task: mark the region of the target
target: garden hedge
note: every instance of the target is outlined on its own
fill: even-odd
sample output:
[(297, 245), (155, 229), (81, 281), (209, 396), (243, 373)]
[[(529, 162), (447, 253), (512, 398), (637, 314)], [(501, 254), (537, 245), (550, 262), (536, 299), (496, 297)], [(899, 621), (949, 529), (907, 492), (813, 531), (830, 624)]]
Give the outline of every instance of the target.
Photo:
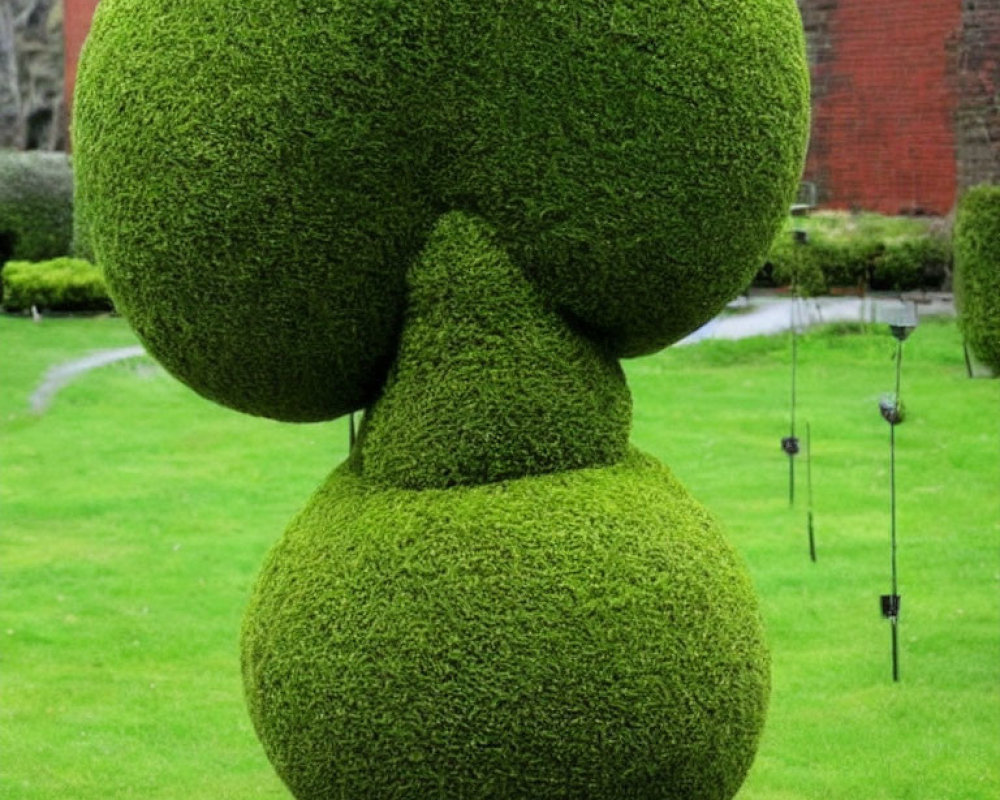
[(736, 794), (757, 749), (769, 693), (768, 660), (750, 580), (714, 523), (663, 466), (629, 448), (630, 399), (617, 358), (654, 351), (705, 322), (754, 275), (795, 194), (808, 128), (808, 72), (795, 0), (487, 3), (474, 0), (265, 0), (248, 4), (193, 0), (102, 0), (81, 63), (74, 110), (78, 194), (92, 244), (120, 310), (167, 368), (209, 398), (247, 412), (289, 420), (322, 420), (364, 407), (364, 421), (349, 458), (315, 495), (268, 557), (244, 620), (242, 660), (247, 701), (258, 735), (279, 774), (297, 798), (650, 798), (727, 800)]
[(987, 184), (974, 187), (966, 191), (959, 203), (954, 232), (956, 299), (958, 305), (960, 326), (967, 344), (974, 354), (1000, 376), (1000, 186)]
[(38, 261), (70, 255), (73, 220), (73, 178), (68, 159), (64, 153), (29, 151), (0, 150), (0, 266), (8, 259)]
[[(874, 291), (941, 290), (947, 282), (951, 266), (951, 245), (939, 222), (915, 218), (887, 217), (875, 214), (849, 214), (837, 212), (822, 212), (811, 216), (790, 219), (775, 239), (767, 255), (764, 269), (754, 282), (759, 286), (789, 286), (794, 283), (803, 295), (826, 294), (830, 289), (848, 287)], [(806, 232), (807, 243), (797, 242), (794, 235), (797, 230)]]
[(63, 257), (41, 262), (7, 261), (2, 273), (2, 307), (8, 311), (21, 311), (35, 307), (41, 310), (72, 311), (107, 311), (113, 309), (101, 271), (87, 260)]

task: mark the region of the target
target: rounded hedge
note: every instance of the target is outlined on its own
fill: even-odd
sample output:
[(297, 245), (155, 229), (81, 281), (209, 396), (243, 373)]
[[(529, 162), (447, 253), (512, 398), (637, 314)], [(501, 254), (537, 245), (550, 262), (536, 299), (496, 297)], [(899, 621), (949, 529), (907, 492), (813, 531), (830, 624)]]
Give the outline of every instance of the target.
[(1000, 376), (1000, 185), (981, 185), (968, 189), (959, 202), (953, 236), (955, 271), (955, 290), (959, 313), (959, 323), (965, 339), (973, 353), (996, 374)]
[(23, 311), (34, 307), (45, 310), (70, 311), (111, 311), (112, 307), (102, 275), (99, 269), (87, 260), (69, 257), (63, 257), (40, 262), (10, 261), (5, 264), (2, 275), (2, 307), (8, 311)]
[(73, 177), (68, 158), (64, 153), (4, 150), (0, 149), (0, 266), (6, 260), (40, 261), (67, 256), (71, 251), (73, 220)]
[(245, 691), (256, 729), (277, 772), (299, 800), (339, 797), (414, 800), (641, 798), (727, 800), (735, 794), (752, 762), (764, 720), (770, 669), (748, 575), (711, 520), (663, 466), (634, 450), (617, 465), (441, 490), (415, 491), (373, 484), (350, 463), (335, 471), (271, 552), (253, 594), (242, 632)]
[(329, 419), (373, 400), (393, 356), (404, 306), (406, 272), (440, 214), (457, 209), (481, 216), (549, 303), (618, 357), (653, 352), (706, 321), (754, 275), (788, 207), (802, 165), (808, 124), (808, 77), (800, 18), (794, 0), (597, 3), (485, 3), (474, 0), (260, 0), (250, 5), (202, 0), (102, 0), (81, 62), (75, 104), (74, 144), (81, 203), (85, 206), (95, 255), (104, 268), (116, 303), (151, 351), (177, 376), (213, 400), (253, 413), (293, 420)]

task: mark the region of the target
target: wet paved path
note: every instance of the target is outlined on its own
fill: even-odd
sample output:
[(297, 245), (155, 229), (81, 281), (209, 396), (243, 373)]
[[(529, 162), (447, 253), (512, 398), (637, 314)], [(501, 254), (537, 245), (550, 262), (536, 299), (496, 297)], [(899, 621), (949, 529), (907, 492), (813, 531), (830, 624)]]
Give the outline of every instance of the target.
[(951, 294), (937, 293), (924, 295), (872, 297), (821, 297), (793, 300), (787, 297), (767, 295), (740, 298), (729, 305), (728, 310), (682, 340), (677, 345), (686, 345), (709, 339), (724, 339), (731, 340), (782, 333), (789, 330), (794, 313), (797, 330), (833, 322), (864, 322), (869, 323), (888, 322), (901, 313), (914, 312), (920, 317), (932, 315), (955, 315), (954, 303)]
[(145, 356), (145, 350), (140, 346), (128, 347), (97, 351), (80, 358), (54, 366), (45, 373), (41, 382), (29, 399), (29, 405), (34, 413), (43, 413), (47, 409), (58, 392), (79, 376), (91, 370), (127, 359)]

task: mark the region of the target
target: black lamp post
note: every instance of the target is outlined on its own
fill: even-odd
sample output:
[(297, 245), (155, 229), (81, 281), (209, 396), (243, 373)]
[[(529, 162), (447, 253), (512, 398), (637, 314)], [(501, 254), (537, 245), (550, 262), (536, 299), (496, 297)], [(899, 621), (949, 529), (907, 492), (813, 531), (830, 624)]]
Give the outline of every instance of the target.
[(898, 628), (901, 600), (898, 589), (897, 551), (895, 452), (895, 428), (904, 420), (904, 415), (900, 392), (901, 380), (902, 345), (917, 326), (916, 307), (910, 307), (889, 322), (890, 332), (897, 342), (896, 353), (896, 371), (895, 394), (881, 397), (879, 404), (880, 414), (890, 425), (890, 501), (891, 523), (890, 533), (891, 581), (891, 593), (880, 597), (880, 604), (882, 616), (890, 621), (891, 631), (892, 675), (895, 682), (899, 682)]

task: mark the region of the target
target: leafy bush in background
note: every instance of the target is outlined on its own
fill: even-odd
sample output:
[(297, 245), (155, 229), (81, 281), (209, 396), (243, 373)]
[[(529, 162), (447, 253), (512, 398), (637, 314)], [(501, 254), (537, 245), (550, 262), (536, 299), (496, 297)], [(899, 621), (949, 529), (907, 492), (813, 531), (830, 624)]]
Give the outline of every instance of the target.
[(2, 307), (8, 311), (22, 311), (34, 306), (40, 309), (67, 311), (92, 311), (111, 310), (112, 306), (102, 274), (98, 268), (86, 260), (68, 257), (62, 257), (42, 262), (14, 261), (7, 262), (2, 273)]
[(960, 201), (954, 230), (956, 300), (959, 308), (959, 323), (968, 346), (977, 357), (992, 368), (995, 374), (1000, 374), (1000, 186), (983, 184), (968, 190)]
[[(940, 289), (945, 286), (950, 273), (951, 251), (949, 240), (940, 221), (905, 217), (887, 217), (876, 214), (855, 214), (824, 212), (808, 217), (790, 218), (770, 248), (765, 267), (756, 277), (755, 286), (780, 286), (796, 284), (803, 294), (821, 294), (835, 287), (855, 287), (861, 290), (885, 290)], [(807, 243), (796, 242), (795, 230), (805, 231)]]
[(71, 250), (73, 219), (73, 179), (68, 157), (64, 153), (0, 150), (0, 265), (8, 259), (38, 261), (67, 255)]

